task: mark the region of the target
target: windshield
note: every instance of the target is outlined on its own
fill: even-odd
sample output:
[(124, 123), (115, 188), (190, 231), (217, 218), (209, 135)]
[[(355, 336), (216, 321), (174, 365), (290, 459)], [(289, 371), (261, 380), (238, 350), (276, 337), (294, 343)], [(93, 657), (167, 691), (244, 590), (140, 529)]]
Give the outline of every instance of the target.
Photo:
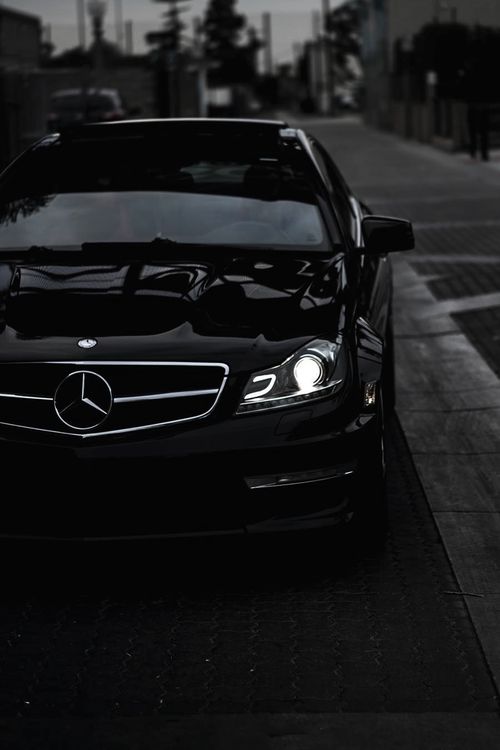
[(80, 246), (84, 243), (148, 243), (158, 238), (186, 244), (260, 246), (328, 251), (327, 235), (314, 191), (297, 161), (265, 155), (239, 159), (218, 153), (205, 156), (193, 148), (187, 153), (172, 151), (166, 154), (164, 143), (152, 150), (132, 144), (101, 144), (80, 144), (66, 148), (60, 144), (42, 147), (27, 155), (0, 186), (0, 248), (14, 248)]

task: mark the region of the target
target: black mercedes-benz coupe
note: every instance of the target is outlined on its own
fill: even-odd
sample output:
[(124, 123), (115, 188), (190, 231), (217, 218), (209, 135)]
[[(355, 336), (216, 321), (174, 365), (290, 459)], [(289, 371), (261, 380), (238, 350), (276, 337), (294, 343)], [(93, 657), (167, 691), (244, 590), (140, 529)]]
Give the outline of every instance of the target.
[(405, 220), (375, 216), (354, 196), (329, 156), (315, 139), (283, 122), (193, 119), (136, 121), (85, 125), (44, 137), (10, 165), (0, 177), (0, 448), (3, 494), (0, 536), (17, 538), (92, 539), (286, 531), (349, 523), (374, 533), (384, 505), (384, 415), (394, 404), (390, 266), (386, 253), (413, 247), (412, 226)]

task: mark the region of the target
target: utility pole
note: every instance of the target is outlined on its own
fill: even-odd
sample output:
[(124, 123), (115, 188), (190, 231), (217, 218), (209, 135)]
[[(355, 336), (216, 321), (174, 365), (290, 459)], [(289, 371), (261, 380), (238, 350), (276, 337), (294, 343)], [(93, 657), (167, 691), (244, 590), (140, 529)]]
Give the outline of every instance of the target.
[(192, 21), (193, 47), (196, 64), (198, 65), (198, 115), (201, 117), (206, 117), (208, 113), (208, 93), (207, 70), (207, 64), (204, 58), (204, 49), (203, 22), (201, 17), (194, 17)]
[(272, 17), (270, 12), (264, 12), (262, 16), (262, 31), (264, 43), (264, 73), (268, 75), (273, 75), (273, 57), (272, 34)]
[(309, 59), (310, 92), (316, 106), (320, 112), (323, 111), (323, 99), (324, 77), (322, 33), (322, 16), (321, 12), (317, 10), (312, 10), (312, 25), (313, 41), (310, 46)]
[(84, 0), (76, 0), (77, 23), (79, 47), (85, 50), (86, 46), (86, 37), (85, 14), (85, 9)]
[(312, 27), (313, 37), (314, 41), (317, 41), (321, 34), (322, 20), (320, 11), (314, 10), (312, 12)]
[(322, 22), (323, 32), (321, 42), (321, 50), (322, 64), (324, 68), (324, 82), (323, 107), (326, 113), (330, 113), (332, 109), (332, 101), (334, 85), (332, 65), (331, 45), (332, 43), (326, 32), (329, 17), (331, 12), (330, 5), (330, 0), (322, 0)]
[(115, 0), (115, 18), (116, 36), (116, 40), (118, 47), (122, 52), (124, 48), (124, 38), (123, 15), (123, 0)]
[(133, 21), (128, 19), (125, 23), (125, 53), (128, 55), (133, 55), (134, 51), (133, 34)]

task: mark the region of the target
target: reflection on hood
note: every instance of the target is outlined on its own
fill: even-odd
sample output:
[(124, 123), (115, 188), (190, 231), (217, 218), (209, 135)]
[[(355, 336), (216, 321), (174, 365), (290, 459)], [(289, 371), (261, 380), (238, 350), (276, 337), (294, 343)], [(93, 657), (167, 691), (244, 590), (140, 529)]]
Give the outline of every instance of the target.
[(2, 269), (4, 308), (3, 316), (8, 326), (24, 337), (53, 335), (64, 336), (95, 335), (155, 335), (174, 330), (188, 322), (201, 336), (235, 336), (249, 338), (264, 335), (270, 339), (285, 337), (292, 331), (306, 330), (317, 325), (317, 316), (327, 302), (337, 295), (340, 281), (337, 266), (316, 258), (311, 261), (285, 257), (272, 261), (246, 257), (230, 260), (216, 257), (215, 249), (211, 261), (156, 263), (132, 263), (124, 265), (82, 266), (58, 265), (0, 265)]

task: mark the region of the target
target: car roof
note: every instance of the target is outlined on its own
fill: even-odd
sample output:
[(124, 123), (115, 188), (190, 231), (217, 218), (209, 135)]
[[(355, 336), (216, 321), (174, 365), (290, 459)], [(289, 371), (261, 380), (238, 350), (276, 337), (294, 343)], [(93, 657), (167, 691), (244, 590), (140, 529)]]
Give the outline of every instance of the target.
[(112, 134), (117, 135), (120, 131), (143, 132), (158, 130), (164, 128), (184, 128), (203, 131), (211, 130), (213, 131), (227, 129), (251, 129), (257, 131), (270, 130), (278, 131), (289, 127), (285, 121), (278, 120), (235, 118), (150, 118), (143, 119), (124, 120), (100, 123), (88, 123), (75, 126), (74, 132), (93, 132), (96, 136), (101, 132), (104, 138), (106, 132), (108, 137)]
[(112, 122), (71, 125), (61, 131), (59, 137), (63, 143), (96, 143), (110, 141), (142, 140), (171, 138), (188, 142), (190, 138), (212, 138), (223, 142), (227, 139), (240, 142), (242, 149), (259, 144), (276, 145), (285, 140), (298, 140), (298, 131), (288, 128), (286, 121), (276, 120), (266, 120), (226, 118), (172, 118), (162, 119), (124, 120)]

